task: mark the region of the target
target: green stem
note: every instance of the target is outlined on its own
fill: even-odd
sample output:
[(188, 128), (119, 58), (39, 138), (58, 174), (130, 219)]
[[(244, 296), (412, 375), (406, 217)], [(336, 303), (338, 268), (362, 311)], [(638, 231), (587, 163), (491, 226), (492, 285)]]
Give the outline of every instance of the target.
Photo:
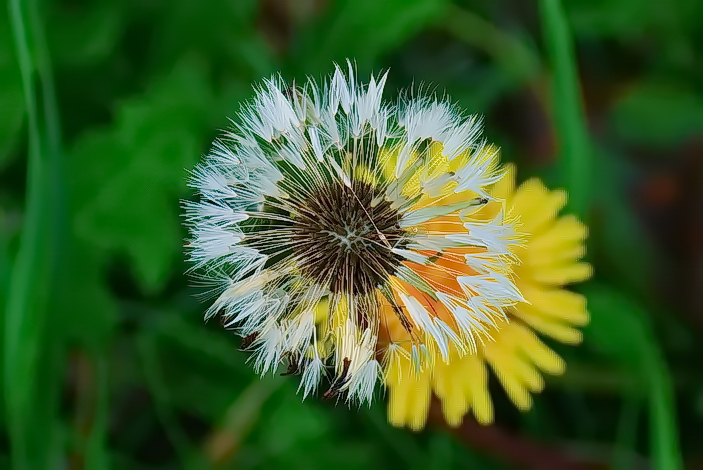
[(648, 391), (650, 430), (650, 444), (652, 455), (653, 467), (659, 470), (680, 470), (684, 468), (678, 441), (678, 434), (675, 413), (675, 403), (673, 395), (673, 387), (670, 373), (661, 355), (648, 352), (643, 362), (650, 368), (650, 372), (647, 376), (648, 380)]
[(573, 43), (565, 13), (560, 0), (541, 0), (540, 5), (541, 18), (553, 76), (551, 86), (551, 93), (554, 124), (559, 147), (561, 177), (569, 192), (569, 210), (584, 219), (586, 217), (589, 203), (588, 197), (591, 186), (591, 149), (581, 97)]
[(30, 51), (29, 38), (21, 2), (17, 0), (11, 0), (9, 4), (11, 24), (20, 68), (27, 112), (29, 142), (27, 196), (24, 225), (21, 232), (19, 248), (10, 277), (5, 318), (4, 367), (5, 398), (11, 446), (13, 468), (21, 469), (29, 468), (29, 453), (31, 446), (29, 431), (31, 424), (32, 401), (36, 390), (35, 376), (43, 327), (42, 310), (39, 303), (45, 272), (42, 254), (45, 249), (46, 220), (44, 216), (46, 208), (46, 167), (42, 151), (42, 142), (37, 113), (37, 107), (33, 84), (35, 69)]
[[(10, 0), (8, 5), (14, 42), (21, 76), (27, 114), (28, 136), (28, 149), (27, 190), (24, 221), (8, 285), (3, 348), (3, 372), (8, 428), (11, 445), (11, 462), (14, 469), (39, 468), (49, 465), (49, 454), (52, 447), (50, 428), (53, 424), (44, 405), (53, 403), (51, 397), (43, 395), (58, 387), (39, 390), (41, 367), (47, 357), (48, 344), (56, 341), (46, 341), (46, 304), (51, 284), (52, 251), (50, 245), (57, 232), (52, 207), (59, 203), (52, 196), (59, 174), (54, 174), (59, 164), (59, 129), (47, 53), (41, 36), (37, 35), (38, 23), (34, 6), (18, 0)], [(41, 109), (45, 110), (45, 124), (52, 134), (48, 139), (40, 121)], [(42, 85), (43, 92), (38, 101), (35, 89), (36, 84)], [(37, 445), (38, 440), (46, 445)]]
[(109, 468), (110, 459), (106, 447), (108, 429), (109, 413), (110, 409), (109, 404), (109, 376), (107, 354), (103, 352), (93, 354), (92, 359), (85, 359), (91, 361), (89, 365), (92, 369), (92, 375), (95, 381), (94, 388), (95, 398), (94, 409), (92, 413), (93, 417), (89, 434), (88, 434), (85, 447), (85, 468), (92, 469), (104, 469)]

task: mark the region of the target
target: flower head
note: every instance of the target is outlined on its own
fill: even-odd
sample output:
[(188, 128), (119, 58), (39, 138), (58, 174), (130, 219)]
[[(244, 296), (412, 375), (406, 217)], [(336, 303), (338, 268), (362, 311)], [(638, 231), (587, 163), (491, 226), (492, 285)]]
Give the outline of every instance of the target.
[[(300, 373), (302, 394), (310, 394), (326, 376), (329, 383), (325, 396), (343, 395), (350, 401), (369, 402), (377, 385), (403, 361), (419, 373), (436, 369), (455, 355), (471, 354), (487, 335), (506, 320), (506, 309), (524, 300), (514, 281), (515, 248), (519, 243), (513, 216), (489, 191), (505, 175), (497, 160), (497, 150), (480, 139), (480, 122), (445, 100), (410, 96), (393, 105), (381, 99), (387, 76), (371, 77), (368, 84), (359, 84), (351, 64), (346, 74), (339, 67), (327, 81), (287, 86), (280, 77), (265, 81), (234, 122), (234, 127), (215, 143), (207, 158), (194, 170), (191, 183), (200, 193), (200, 201), (185, 206), (191, 231), (190, 258), (200, 275), (219, 284), (219, 296), (205, 316), (222, 315), (228, 325), (243, 337), (257, 371), (267, 373), (286, 361), (290, 373)], [(499, 207), (489, 215), (482, 209), (489, 205)]]
[[(587, 279), (591, 274), (591, 266), (578, 260), (585, 254), (583, 241), (586, 236), (586, 227), (573, 216), (556, 217), (566, 200), (564, 191), (550, 191), (537, 179), (530, 179), (514, 190), (514, 169), (510, 166), (507, 176), (488, 191), (497, 200), (503, 200), (509, 211), (520, 219), (519, 229), (525, 243), (513, 251), (520, 261), (514, 268), (516, 283), (525, 300), (507, 308), (507, 317), (498, 319), (487, 329), (491, 339), (480, 344), (474, 354), (462, 354), (458, 349), (451, 349), (449, 361), (438, 362), (435, 368), (417, 372), (409, 361), (400, 359), (387, 376), (389, 389), (389, 421), (395, 425), (421, 429), (426, 422), (432, 392), (436, 395), (441, 403), (445, 418), (450, 425), (459, 425), (465, 414), (471, 412), (480, 423), (490, 423), (493, 418), (493, 408), (488, 389), (488, 365), (492, 370), (513, 403), (522, 411), (531, 407), (531, 392), (540, 392), (544, 386), (541, 372), (560, 375), (565, 369), (564, 361), (537, 337), (535, 331), (565, 343), (579, 343), (582, 335), (575, 327), (588, 323), (585, 297), (562, 288), (567, 284)], [(493, 213), (504, 208), (492, 203), (484, 206), (474, 217), (495, 220)]]

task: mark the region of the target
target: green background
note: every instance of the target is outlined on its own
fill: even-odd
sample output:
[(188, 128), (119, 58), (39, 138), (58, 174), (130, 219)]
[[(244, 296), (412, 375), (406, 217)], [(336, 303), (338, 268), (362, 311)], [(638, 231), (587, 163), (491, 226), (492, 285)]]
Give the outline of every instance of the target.
[[(19, 469), (319, 469), (662, 469), (703, 468), (703, 161), (703, 2), (638, 0), (447, 1), (441, 0), (177, 0), (11, 1), (0, 9), (0, 286), (3, 406), (0, 412), (0, 468)], [(529, 414), (517, 412), (494, 382), (497, 418), (493, 427), (479, 427), (469, 418), (459, 430), (450, 430), (434, 417), (422, 433), (395, 429), (386, 424), (383, 396), (368, 410), (312, 398), (301, 404), (293, 377), (256, 378), (239, 348), (239, 339), (216, 322), (203, 323), (204, 305), (184, 274), (180, 199), (190, 197), (184, 179), (257, 82), (279, 70), (287, 80), (323, 76), (346, 57), (356, 60), (361, 77), (390, 68), (386, 97), (414, 84), (444, 90), (470, 112), (485, 115), (487, 137), (502, 148), (504, 160), (518, 163), (520, 180), (535, 174), (570, 191), (570, 208), (590, 224), (589, 259), (597, 268), (594, 279), (576, 289), (588, 296), (592, 320), (578, 349), (552, 344), (569, 362), (566, 376), (550, 379)]]

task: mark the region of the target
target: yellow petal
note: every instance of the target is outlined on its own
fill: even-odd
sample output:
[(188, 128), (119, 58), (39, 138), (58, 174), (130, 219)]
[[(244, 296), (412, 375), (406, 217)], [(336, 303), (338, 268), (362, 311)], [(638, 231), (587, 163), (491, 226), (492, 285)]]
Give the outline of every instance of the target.
[(522, 327), (515, 331), (516, 342), (520, 345), (520, 348), (525, 357), (529, 359), (532, 363), (543, 371), (553, 375), (559, 375), (563, 373), (565, 369), (565, 361), (550, 348), (543, 343), (528, 327)]
[(388, 420), (393, 426), (400, 427), (404, 426), (406, 423), (407, 395), (405, 388), (400, 384), (396, 384), (388, 387), (389, 391), (388, 410)]
[(540, 180), (536, 178), (532, 178), (523, 183), (518, 189), (513, 200), (513, 211), (520, 216), (522, 226), (521, 230), (529, 234), (537, 235), (542, 228), (556, 217), (558, 212), (566, 204), (566, 192), (559, 190), (553, 191), (549, 191)]
[(579, 344), (582, 340), (582, 335), (581, 331), (574, 328), (557, 320), (552, 319), (548, 319), (542, 316), (528, 314), (519, 306), (515, 309), (518, 316), (536, 330), (543, 334), (551, 337), (563, 343), (570, 344)]
[(408, 392), (408, 397), (407, 422), (409, 427), (415, 431), (419, 431), (425, 426), (429, 409), (431, 395), (431, 391), (428, 372), (424, 372), (420, 374), (420, 378)]
[(593, 270), (590, 264), (583, 262), (567, 263), (555, 266), (549, 266), (532, 272), (532, 280), (545, 284), (562, 285), (582, 281), (591, 277)]
[(394, 373), (394, 377), (400, 375), (400, 381), (388, 384), (389, 392), (388, 413), (388, 419), (391, 424), (398, 427), (407, 426), (414, 430), (422, 429), (426, 422), (430, 396), (429, 372), (425, 370), (416, 375), (411, 369), (411, 362), (405, 358), (401, 358), (398, 362), (401, 369), (400, 374)]
[(472, 411), (478, 422), (482, 424), (490, 424), (493, 420), (493, 407), (488, 388), (488, 375), (485, 362), (482, 357), (477, 354), (464, 356), (461, 360), (462, 367), (465, 372), (463, 376), (464, 385), (469, 397)]
[(543, 251), (547, 251), (563, 245), (572, 245), (575, 243), (582, 243), (588, 232), (587, 227), (573, 215), (566, 215), (557, 219), (554, 223), (549, 225), (543, 232), (534, 234), (529, 243), (529, 250)]
[(519, 270), (523, 271), (528, 269), (533, 270), (543, 269), (550, 266), (558, 265), (568, 263), (574, 263), (585, 255), (585, 246), (579, 242), (555, 246), (549, 249), (535, 249), (531, 246), (520, 254), (521, 265)]
[(435, 373), (436, 384), (440, 386), (443, 390), (443, 394), (437, 393), (442, 405), (443, 413), (447, 422), (451, 426), (458, 426), (461, 422), (467, 410), (467, 398), (462, 388), (461, 379), (462, 370), (461, 365), (457, 360), (450, 365), (436, 370)]
[(535, 316), (542, 316), (547, 320), (562, 321), (581, 326), (587, 324), (589, 319), (589, 315), (586, 306), (586, 300), (584, 296), (564, 289), (546, 288), (530, 283), (520, 282), (518, 287), (529, 304), (521, 303), (514, 307), (519, 315), (527, 318), (531, 318)]
[(485, 350), (486, 358), (504, 389), (513, 403), (521, 410), (526, 410), (530, 408), (532, 403), (532, 399), (523, 379), (522, 375), (525, 371), (520, 369), (520, 362), (514, 350), (507, 349), (497, 341), (486, 346)]

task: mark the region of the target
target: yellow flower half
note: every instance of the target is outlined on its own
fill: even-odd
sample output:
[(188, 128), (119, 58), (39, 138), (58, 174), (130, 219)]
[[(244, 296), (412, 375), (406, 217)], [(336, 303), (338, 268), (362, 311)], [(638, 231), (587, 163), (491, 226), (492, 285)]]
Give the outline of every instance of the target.
[[(575, 344), (581, 342), (582, 334), (576, 327), (585, 325), (589, 318), (584, 297), (565, 289), (565, 285), (590, 278), (592, 266), (579, 260), (585, 253), (584, 240), (587, 234), (587, 228), (573, 216), (558, 216), (566, 201), (565, 191), (549, 191), (540, 180), (533, 178), (514, 189), (515, 171), (511, 166), (506, 176), (492, 188), (492, 196), (504, 204), (509, 214), (519, 220), (518, 230), (524, 243), (514, 249), (519, 262), (514, 268), (515, 282), (526, 301), (509, 308), (507, 319), (498, 318), (488, 331), (488, 337), (478, 344), (474, 353), (465, 354), (453, 347), (447, 362), (434, 358), (434, 367), (417, 370), (407, 355), (398, 354), (387, 368), (386, 383), (389, 389), (388, 417), (391, 424), (418, 430), (425, 426), (432, 394), (438, 397), (448, 424), (458, 426), (466, 413), (471, 412), (480, 423), (487, 424), (493, 420), (493, 407), (488, 388), (488, 365), (491, 368), (513, 403), (521, 410), (530, 409), (532, 401), (530, 392), (540, 392), (545, 385), (541, 373), (562, 374), (565, 368), (564, 360), (538, 338), (538, 333), (565, 343)], [(499, 201), (488, 205), (474, 217), (488, 217), (499, 209)]]

